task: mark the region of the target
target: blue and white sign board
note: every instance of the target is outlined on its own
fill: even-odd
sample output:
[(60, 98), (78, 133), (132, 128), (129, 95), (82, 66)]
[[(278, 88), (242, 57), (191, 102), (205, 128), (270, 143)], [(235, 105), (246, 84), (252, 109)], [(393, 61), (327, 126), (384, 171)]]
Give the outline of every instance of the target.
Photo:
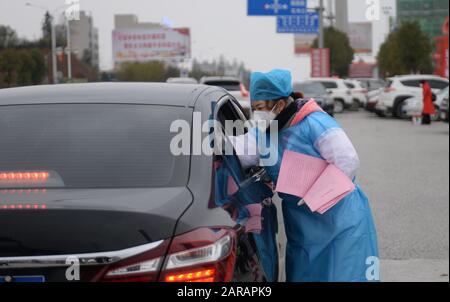
[(248, 16), (272, 16), (285, 15), (283, 16), (292, 15), (296, 15), (305, 14), (307, 11), (307, 0), (248, 0)]
[(277, 16), (277, 33), (287, 33), (308, 34), (313, 34), (318, 33), (319, 25), (319, 16), (317, 12), (307, 12), (306, 14), (291, 16)]

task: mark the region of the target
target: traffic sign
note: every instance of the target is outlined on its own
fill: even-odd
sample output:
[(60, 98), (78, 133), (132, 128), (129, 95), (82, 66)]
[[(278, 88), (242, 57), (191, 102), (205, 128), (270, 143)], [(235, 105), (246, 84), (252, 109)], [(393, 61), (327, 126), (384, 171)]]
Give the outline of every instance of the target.
[(289, 15), (296, 15), (303, 14), (307, 12), (307, 0), (248, 0), (248, 16), (266, 16)]
[(287, 33), (308, 34), (313, 34), (318, 33), (319, 25), (319, 16), (317, 12), (308, 12), (305, 14), (290, 16), (277, 16), (277, 33)]

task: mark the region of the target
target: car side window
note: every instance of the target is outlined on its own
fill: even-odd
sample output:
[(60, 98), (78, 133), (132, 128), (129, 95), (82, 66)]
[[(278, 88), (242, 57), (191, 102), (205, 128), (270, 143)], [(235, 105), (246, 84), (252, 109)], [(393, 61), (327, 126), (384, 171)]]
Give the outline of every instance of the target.
[(338, 87), (336, 83), (334, 82), (329, 82), (323, 81), (325, 82), (320, 82), (328, 89), (337, 89)]
[(404, 86), (411, 87), (419, 88), (420, 86), (420, 81), (418, 80), (403, 80), (405, 81), (401, 81), (401, 82)]
[(448, 83), (444, 81), (436, 80), (429, 80), (430, 87), (433, 89), (437, 89), (441, 90), (446, 88), (447, 86), (448, 88)]
[(355, 87), (355, 85), (351, 83), (347, 82), (345, 82), (346, 87), (350, 89), (354, 89)]

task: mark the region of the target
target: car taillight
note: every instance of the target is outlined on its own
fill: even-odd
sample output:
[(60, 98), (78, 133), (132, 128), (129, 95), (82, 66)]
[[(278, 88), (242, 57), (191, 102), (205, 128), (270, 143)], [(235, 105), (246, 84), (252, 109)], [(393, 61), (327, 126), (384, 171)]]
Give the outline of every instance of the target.
[(160, 280), (168, 282), (194, 281), (199, 282), (228, 282), (232, 280), (236, 256), (236, 234), (234, 230), (227, 228), (201, 228), (191, 232), (175, 237), (171, 245), (165, 265), (162, 271)]
[[(232, 229), (224, 228), (201, 228), (175, 237), (172, 241), (168, 239), (155, 249), (131, 258), (127, 259), (115, 264), (108, 269), (100, 281), (113, 282), (148, 282), (153, 281), (176, 282), (226, 282), (232, 280), (236, 255), (236, 237), (235, 233)], [(167, 256), (165, 257), (168, 248)]]
[(62, 179), (58, 173), (54, 171), (0, 171), (0, 189), (42, 189), (49, 188), (64, 187), (64, 183)]
[(164, 281), (167, 282), (214, 282), (215, 280), (216, 269), (212, 268), (211, 269), (201, 270), (196, 270), (188, 271), (176, 274), (169, 274), (165, 277)]
[(240, 88), (242, 96), (245, 97), (245, 98), (249, 96), (249, 93), (244, 84), (240, 84)]
[(44, 171), (32, 171), (28, 172), (0, 172), (0, 182), (43, 182), (47, 181), (49, 177), (49, 173)]
[(47, 209), (47, 205), (45, 204), (0, 204), (0, 210), (43, 210)]

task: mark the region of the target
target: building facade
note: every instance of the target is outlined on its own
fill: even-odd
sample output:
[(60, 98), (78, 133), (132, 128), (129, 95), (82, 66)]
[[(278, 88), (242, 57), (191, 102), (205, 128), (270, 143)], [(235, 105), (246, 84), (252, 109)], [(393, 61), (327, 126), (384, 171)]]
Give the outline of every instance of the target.
[(442, 25), (449, 13), (448, 14), (449, 5), (448, 0), (397, 0), (397, 21), (399, 25), (403, 22), (408, 21), (417, 21), (420, 25), (422, 30), (432, 39), (442, 35)]
[(99, 68), (99, 41), (98, 30), (93, 24), (93, 20), (92, 16), (81, 10), (79, 20), (73, 20), (69, 21), (70, 33), (70, 37), (72, 53), (80, 60), (85, 62), (97, 69)]
[(349, 24), (348, 9), (348, 1), (346, 0), (335, 0), (335, 6), (334, 4), (335, 10), (335, 21), (334, 26), (339, 30), (345, 32), (347, 32)]

